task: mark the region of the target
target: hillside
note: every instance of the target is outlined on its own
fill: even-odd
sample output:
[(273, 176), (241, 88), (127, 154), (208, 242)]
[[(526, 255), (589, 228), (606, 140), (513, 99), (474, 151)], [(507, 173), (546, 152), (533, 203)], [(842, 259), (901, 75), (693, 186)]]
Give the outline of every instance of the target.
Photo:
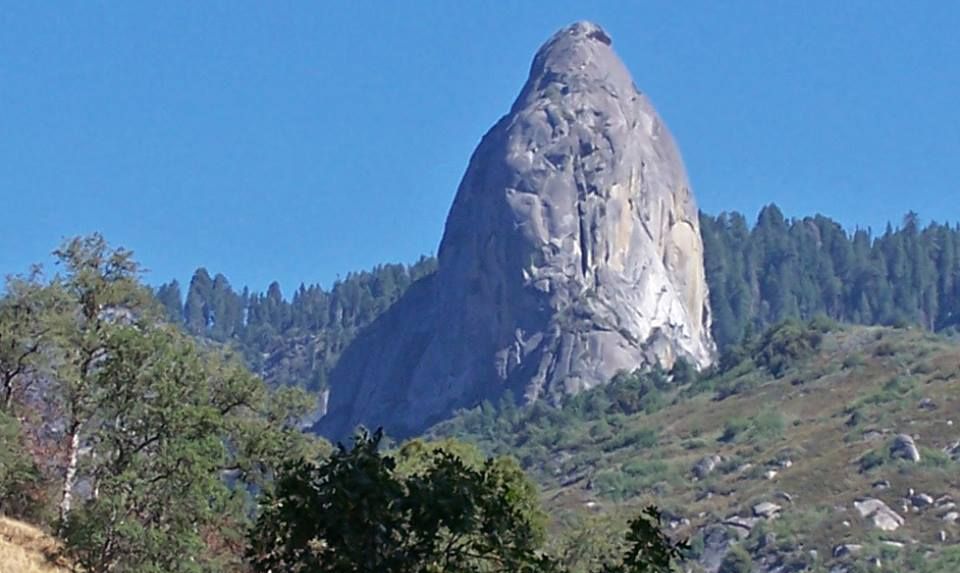
[(0, 573), (66, 573), (66, 567), (51, 562), (48, 556), (56, 549), (57, 543), (41, 531), (24, 523), (0, 517)]
[[(681, 384), (657, 373), (622, 377), (608, 387), (588, 392), (557, 409), (541, 405), (519, 410), (483, 406), (435, 428), (432, 433), (471, 439), (490, 452), (515, 454), (544, 487), (544, 496), (559, 525), (592, 523), (600, 539), (619, 517), (652, 502), (668, 510), (671, 531), (691, 540), (698, 566), (713, 572), (730, 544), (745, 546), (760, 571), (787, 571), (827, 564), (825, 571), (845, 571), (837, 565), (875, 562), (881, 571), (956, 571), (960, 565), (960, 525), (953, 500), (960, 499), (960, 347), (946, 339), (917, 330), (870, 327), (834, 327), (821, 323), (783, 325), (752, 345), (753, 358), (727, 365), (727, 371)], [(898, 433), (914, 437), (919, 461), (912, 461), (910, 449), (896, 446)], [(873, 499), (886, 503), (892, 515)]]

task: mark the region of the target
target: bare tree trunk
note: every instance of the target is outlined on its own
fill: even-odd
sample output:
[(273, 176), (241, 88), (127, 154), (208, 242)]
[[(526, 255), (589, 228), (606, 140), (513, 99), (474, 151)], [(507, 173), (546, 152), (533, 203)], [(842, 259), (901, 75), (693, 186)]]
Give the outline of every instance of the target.
[(61, 534), (66, 525), (69, 514), (72, 508), (73, 489), (76, 481), (78, 460), (80, 441), (80, 424), (76, 423), (71, 426), (68, 436), (69, 438), (69, 448), (68, 461), (62, 489), (62, 497), (59, 506), (59, 528)]

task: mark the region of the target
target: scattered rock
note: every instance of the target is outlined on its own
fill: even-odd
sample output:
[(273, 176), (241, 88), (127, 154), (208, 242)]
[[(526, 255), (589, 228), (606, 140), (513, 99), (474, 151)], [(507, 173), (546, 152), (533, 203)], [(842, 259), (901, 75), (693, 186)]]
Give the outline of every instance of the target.
[(792, 504), (794, 500), (792, 495), (786, 492), (782, 491), (777, 491), (774, 496), (785, 501)]
[(788, 459), (783, 459), (779, 461), (778, 460), (777, 465), (781, 468), (786, 469), (791, 468), (793, 464), (792, 460)]
[(903, 548), (906, 545), (903, 543), (898, 541), (888, 540), (881, 540), (881, 543), (887, 546), (899, 549)]
[(772, 470), (772, 469), (765, 472), (764, 477), (768, 480), (772, 480), (776, 478), (778, 474), (779, 473), (775, 470)]
[(898, 434), (894, 439), (890, 447), (890, 453), (892, 457), (904, 459), (915, 463), (921, 461), (921, 456), (913, 438), (906, 434)]
[(782, 506), (769, 502), (763, 502), (753, 506), (752, 511), (754, 516), (759, 518), (772, 519), (778, 516), (782, 510)]
[(918, 404), (918, 408), (924, 410), (930, 411), (936, 409), (937, 407), (936, 403), (930, 398), (923, 398)]
[(692, 469), (693, 476), (699, 479), (703, 479), (713, 472), (722, 461), (721, 456), (715, 454), (703, 457), (696, 463)]
[(862, 545), (858, 544), (841, 544), (834, 547), (832, 553), (834, 558), (839, 558), (847, 556), (851, 556), (859, 554), (862, 550)]
[(944, 448), (945, 453), (950, 456), (956, 461), (960, 461), (960, 441), (956, 441), (956, 442)]
[(874, 429), (870, 429), (863, 432), (862, 436), (865, 441), (875, 441), (883, 438), (884, 434), (882, 431)]
[(905, 519), (895, 512), (881, 500), (873, 498), (864, 498), (854, 502), (854, 506), (863, 518), (870, 520), (873, 526), (885, 531), (895, 531), (905, 523)]
[(888, 480), (880, 480), (873, 483), (872, 486), (874, 489), (883, 490), (887, 489), (892, 486)]
[(942, 542), (946, 542), (947, 538), (947, 534), (944, 530), (940, 530), (939, 533), (939, 540)]
[(746, 539), (750, 534), (753, 528), (760, 519), (758, 518), (748, 518), (737, 516), (732, 516), (723, 521), (722, 524), (728, 527), (740, 539)]
[(920, 493), (922, 494), (913, 495), (910, 499), (911, 504), (915, 507), (919, 509), (923, 509), (932, 506), (934, 502), (933, 498), (929, 495)]
[(953, 511), (946, 513), (942, 518), (943, 520), (949, 523), (956, 523), (960, 518), (960, 513)]

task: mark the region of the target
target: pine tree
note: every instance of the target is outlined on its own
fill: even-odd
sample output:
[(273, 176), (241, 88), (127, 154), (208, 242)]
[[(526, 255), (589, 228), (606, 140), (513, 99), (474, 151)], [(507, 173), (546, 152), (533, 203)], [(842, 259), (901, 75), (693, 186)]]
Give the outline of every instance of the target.
[(184, 322), (188, 331), (197, 335), (206, 336), (208, 328), (211, 324), (212, 311), (211, 305), (213, 282), (209, 274), (205, 268), (198, 268), (191, 280), (184, 307)]
[(157, 288), (155, 296), (165, 311), (167, 318), (172, 324), (183, 324), (183, 301), (180, 286), (178, 280), (173, 280), (169, 283), (166, 283)]

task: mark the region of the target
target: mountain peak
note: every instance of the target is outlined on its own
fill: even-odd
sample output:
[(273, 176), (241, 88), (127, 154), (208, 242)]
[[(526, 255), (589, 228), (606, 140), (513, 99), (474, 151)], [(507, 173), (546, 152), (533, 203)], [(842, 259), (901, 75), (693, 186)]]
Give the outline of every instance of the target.
[(558, 93), (564, 94), (601, 89), (615, 96), (638, 94), (627, 68), (612, 48), (612, 39), (599, 25), (586, 21), (579, 21), (557, 32), (536, 52), (528, 78), (514, 106), (514, 111), (536, 100), (553, 97)]
[(612, 49), (610, 37), (596, 24), (580, 21), (556, 33), (536, 54), (529, 77), (511, 110), (485, 136), (471, 158), (452, 205), (438, 252), (438, 273), (408, 293), (351, 345), (331, 375), (330, 413), (321, 425), (331, 435), (342, 436), (358, 424), (387, 426), (393, 434), (416, 432), (459, 408), (501, 397), (508, 390), (525, 401), (552, 400), (608, 382), (618, 372), (660, 364), (668, 369), (679, 356), (702, 368), (710, 364), (714, 354), (697, 210), (680, 156), (668, 131), (648, 100), (637, 90), (627, 69)]

